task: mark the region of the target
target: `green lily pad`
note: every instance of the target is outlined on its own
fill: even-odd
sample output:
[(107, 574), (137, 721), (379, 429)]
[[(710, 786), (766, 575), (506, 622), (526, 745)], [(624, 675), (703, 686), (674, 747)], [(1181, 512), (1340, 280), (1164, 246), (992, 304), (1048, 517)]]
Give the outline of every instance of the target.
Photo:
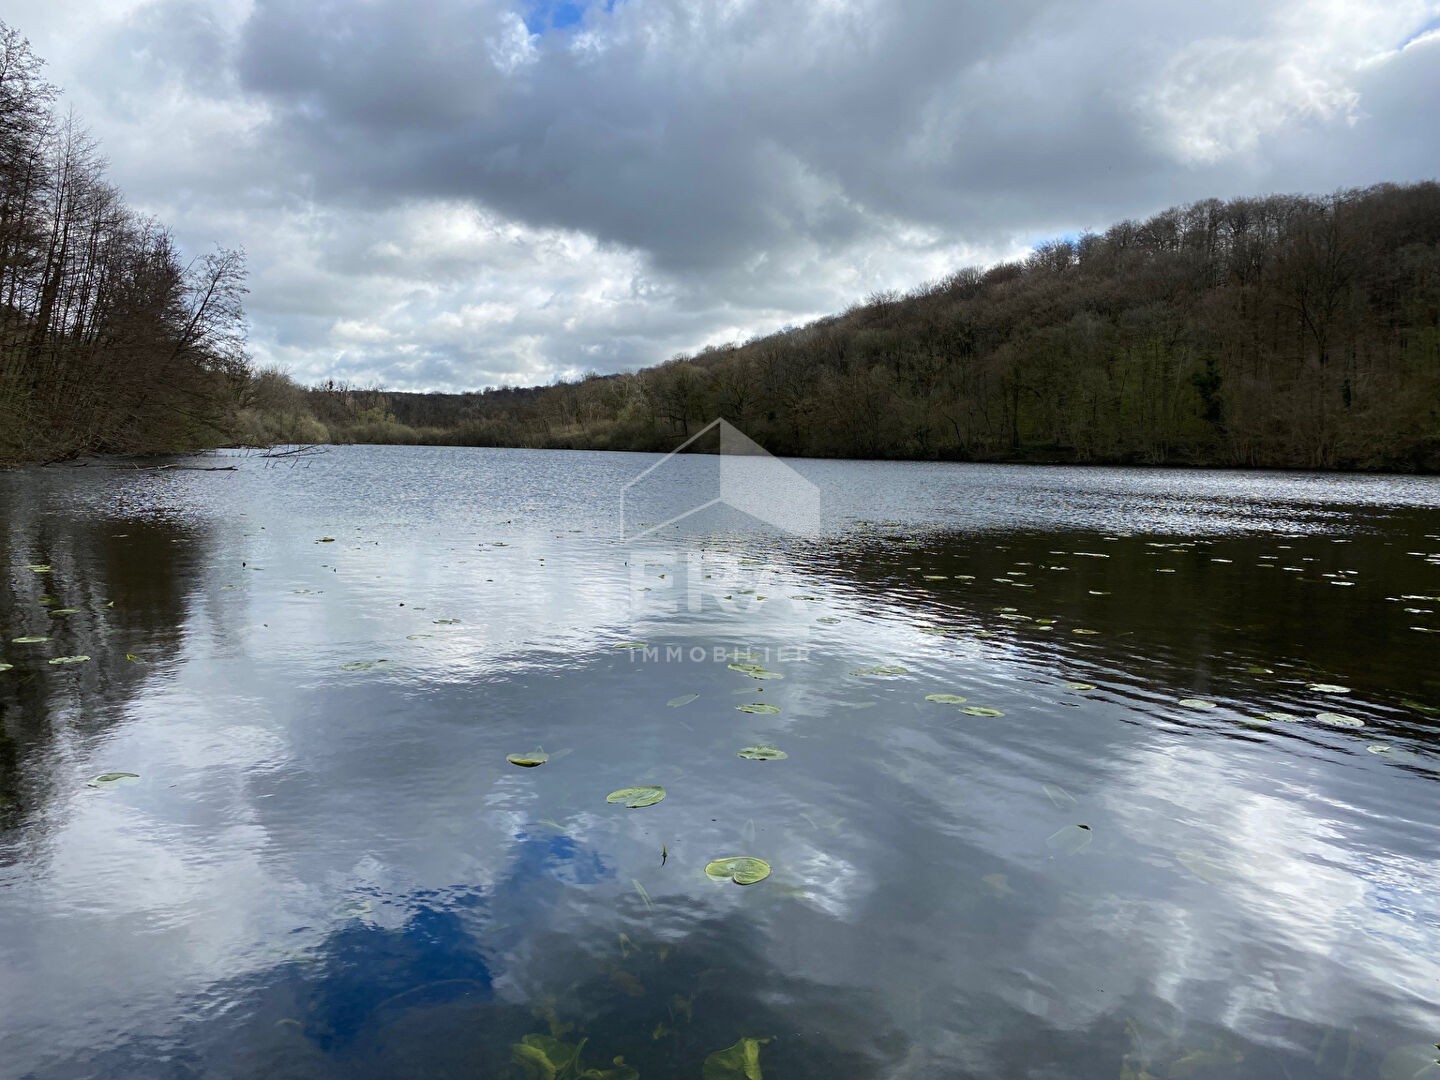
[(973, 706), (968, 706), (959, 710), (966, 715), (981, 717), (1001, 717), (1005, 715), (1003, 711), (989, 707)]
[(763, 761), (773, 761), (784, 760), (788, 758), (787, 753), (772, 746), (766, 745), (747, 746), (740, 750), (737, 756), (750, 760)]
[(607, 802), (622, 804), (628, 808), (639, 808), (654, 805), (666, 797), (665, 788), (658, 786), (641, 786), (617, 790), (607, 795)]
[(635, 650), (642, 650), (648, 647), (646, 642), (623, 642), (614, 645), (613, 647), (618, 649)]
[(1177, 704), (1183, 707), (1198, 710), (1209, 710), (1217, 707), (1215, 702), (1206, 699), (1192, 698), (1178, 699)]
[(1301, 722), (1303, 717), (1292, 713), (1281, 711), (1268, 711), (1260, 714), (1260, 718), (1265, 720), (1290, 723)]
[(131, 772), (109, 772), (97, 776), (87, 782), (87, 786), (97, 788), (107, 787), (124, 781), (139, 779), (139, 775)]
[(926, 695), (924, 700), (936, 703), (955, 705), (963, 704), (968, 700), (965, 697), (946, 693), (938, 693)]
[(0, 662), (0, 672), (8, 671), (13, 669), (14, 665), (8, 663)]
[(839, 618), (826, 616), (815, 619), (817, 623), (825, 625), (838, 625), (841, 621)]
[(754, 884), (768, 877), (772, 871), (769, 863), (758, 858), (738, 856), (713, 860), (706, 865), (705, 870), (707, 877), (717, 881), (732, 881), (737, 884), (744, 885)]
[(1435, 628), (1416, 625), (1409, 627), (1412, 631), (1429, 634), (1440, 634), (1440, 628)]
[(736, 706), (737, 710), (745, 713), (752, 714), (771, 715), (778, 714), (782, 711), (780, 707), (764, 703), (749, 703)]
[(1317, 720), (1331, 726), (1350, 728), (1359, 728), (1365, 726), (1363, 720), (1343, 714), (1331, 712), (1322, 712), (1315, 715)]
[(328, 536), (324, 536), (317, 539), (315, 543), (331, 543), (335, 542), (335, 538)]
[(737, 671), (759, 680), (776, 680), (785, 678), (783, 674), (776, 672), (770, 671), (759, 664), (747, 663), (731, 663), (726, 666), (731, 670)]
[(693, 702), (698, 699), (700, 695), (693, 693), (678, 696), (667, 701), (667, 706), (677, 708), (685, 706)]
[(458, 625), (461, 620), (454, 618), (442, 618), (431, 621), (436, 625)]
[(12, 644), (35, 644), (47, 642), (51, 640), (48, 636), (36, 635), (27, 635), (12, 639)]
[(896, 676), (908, 674), (908, 669), (898, 665), (879, 665), (867, 668), (851, 670), (849, 674), (853, 676)]
[(74, 655), (72, 656), (64, 656), (51, 659), (47, 662), (52, 665), (67, 665), (88, 662), (91, 658), (87, 655)]
[(59, 608), (52, 610), (49, 614), (53, 617), (66, 616), (79, 613), (80, 609), (76, 608)]
[(524, 768), (531, 768), (540, 766), (549, 760), (549, 755), (542, 750), (537, 750), (527, 754), (517, 753), (507, 755), (507, 761), (514, 765)]
[(1085, 692), (1097, 690), (1099, 688), (1094, 684), (1077, 681), (1068, 681), (1064, 684), (1068, 689), (1079, 692)]
[(1094, 629), (1082, 628), (1077, 628), (1072, 630), (1072, 633), (1077, 635), (1088, 636), (1098, 635), (1100, 632)]
[(36, 573), (52, 573), (52, 567), (47, 564), (29, 564), (27, 568)]
[(371, 661), (356, 661), (347, 663), (340, 666), (340, 670), (350, 672), (374, 669), (378, 665), (386, 663), (386, 659)]
[(745, 1037), (726, 1049), (714, 1052), (707, 1056), (702, 1067), (701, 1080), (763, 1080), (760, 1062), (760, 1047), (770, 1039)]
[(1310, 691), (1319, 693), (1332, 694), (1346, 694), (1350, 693), (1350, 688), (1342, 685), (1318, 683), (1310, 683), (1307, 687)]

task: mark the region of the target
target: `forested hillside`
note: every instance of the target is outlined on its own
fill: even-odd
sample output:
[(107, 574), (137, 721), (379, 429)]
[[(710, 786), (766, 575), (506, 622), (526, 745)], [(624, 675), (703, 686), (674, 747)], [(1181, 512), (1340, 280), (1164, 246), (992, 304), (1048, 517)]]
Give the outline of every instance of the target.
[(43, 79), (41, 64), (19, 33), (0, 22), (0, 463), (64, 458), (87, 452), (154, 452), (216, 445), (231, 437), (236, 409), (249, 383), (241, 302), (245, 291), (243, 256), (224, 249), (187, 262), (161, 224), (132, 211), (105, 178), (105, 164), (97, 147), (72, 116), (55, 111), (56, 90)]
[(1440, 184), (1426, 183), (1349, 191), (1326, 197), (1274, 196), (1197, 203), (1036, 249), (1024, 262), (961, 270), (902, 295), (883, 293), (840, 315), (742, 344), (725, 344), (633, 374), (597, 377), (543, 388), (460, 395), (415, 395), (330, 387), (304, 391), (273, 375), (252, 424), (302, 425), (313, 439), (660, 450), (674, 447), (713, 418), (726, 417), (774, 452), (796, 455), (1410, 469), (1440, 469)]

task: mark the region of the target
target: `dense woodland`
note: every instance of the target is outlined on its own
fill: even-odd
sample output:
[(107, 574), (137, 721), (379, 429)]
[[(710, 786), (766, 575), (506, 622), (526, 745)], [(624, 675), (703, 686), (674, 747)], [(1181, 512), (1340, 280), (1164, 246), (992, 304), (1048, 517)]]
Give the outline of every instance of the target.
[(242, 306), (245, 276), (242, 253), (225, 249), (186, 261), (162, 225), (129, 209), (105, 176), (105, 160), (74, 117), (55, 110), (56, 90), (43, 79), (42, 65), (20, 33), (0, 22), (0, 462), (61, 459), (89, 452), (151, 452), (214, 446), (233, 437), (236, 411), (250, 388)]
[(1023, 262), (962, 270), (903, 294), (880, 293), (843, 314), (741, 344), (725, 344), (632, 374), (592, 377), (542, 388), (423, 395), (329, 386), (306, 390), (273, 373), (261, 378), (250, 420), (257, 438), (657, 450), (673, 449), (715, 417), (727, 418), (775, 453), (826, 456), (1440, 470), (1440, 184), (1424, 183), (1347, 191), (1327, 197), (1275, 196), (1198, 203), (1038, 248)]

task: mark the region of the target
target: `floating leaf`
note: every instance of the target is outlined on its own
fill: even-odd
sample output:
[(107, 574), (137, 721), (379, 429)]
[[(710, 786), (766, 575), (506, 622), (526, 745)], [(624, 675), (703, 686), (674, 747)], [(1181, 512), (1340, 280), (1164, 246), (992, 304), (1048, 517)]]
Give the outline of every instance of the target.
[(573, 1077), (578, 1069), (579, 1058), (586, 1039), (577, 1044), (566, 1043), (547, 1035), (532, 1034), (524, 1036), (521, 1042), (512, 1045), (512, 1059), (523, 1071), (527, 1080), (556, 1080)]
[(701, 1080), (763, 1080), (760, 1062), (760, 1047), (770, 1039), (745, 1037), (726, 1049), (714, 1052), (707, 1056), (702, 1067)]
[(97, 788), (106, 787), (126, 780), (139, 779), (139, 775), (131, 772), (108, 772), (97, 776), (87, 782), (87, 786)]
[(618, 649), (633, 650), (642, 650), (648, 647), (646, 642), (623, 642), (614, 645), (613, 647)]
[(731, 670), (737, 671), (759, 680), (776, 680), (785, 678), (783, 674), (767, 670), (763, 665), (751, 663), (731, 663), (726, 666)]
[(1440, 634), (1440, 629), (1416, 625), (1409, 628), (1413, 631), (1429, 634)]
[(740, 750), (737, 756), (750, 760), (765, 761), (773, 761), (784, 760), (788, 758), (787, 753), (772, 746), (766, 745), (747, 746)]
[(946, 693), (937, 693), (924, 696), (926, 701), (938, 703), (956, 705), (963, 704), (968, 700), (965, 697)]
[(782, 711), (779, 707), (765, 703), (749, 703), (736, 706), (737, 710), (749, 714), (756, 714), (769, 715), (778, 714)]
[(27, 568), (36, 573), (52, 573), (52, 567), (47, 564), (29, 564)]
[(1329, 694), (1346, 694), (1350, 693), (1350, 688), (1342, 685), (1318, 683), (1311, 683), (1306, 688), (1313, 692)]
[(1183, 707), (1198, 710), (1209, 710), (1217, 707), (1215, 702), (1204, 699), (1194, 698), (1186, 698), (1178, 700), (1178, 704)]
[(347, 663), (340, 666), (340, 670), (350, 672), (373, 669), (376, 665), (387, 663), (386, 659), (371, 661), (356, 661)]
[(908, 674), (908, 669), (898, 665), (879, 665), (868, 668), (851, 670), (849, 674), (853, 676), (895, 676)]
[(324, 536), (314, 541), (317, 543), (331, 543), (335, 542), (335, 538), (328, 536)]
[(691, 693), (671, 698), (666, 704), (670, 707), (675, 708), (682, 707), (691, 703), (698, 699), (700, 695), (695, 693)]
[(1068, 689), (1079, 692), (1085, 692), (1097, 690), (1097, 686), (1091, 683), (1075, 681), (1068, 681), (1064, 684)]
[(1364, 721), (1347, 715), (1331, 712), (1322, 712), (1315, 715), (1317, 720), (1331, 726), (1350, 728), (1359, 728), (1364, 726)]
[(750, 885), (765, 879), (771, 874), (771, 867), (769, 863), (761, 859), (750, 857), (726, 857), (709, 862), (705, 868), (706, 875), (714, 881), (731, 881), (741, 885)]
[(838, 625), (841, 621), (839, 618), (826, 616), (815, 619), (817, 623), (825, 625)]
[(1302, 721), (1302, 717), (1292, 713), (1280, 711), (1270, 711), (1259, 714), (1261, 719), (1280, 722), (1293, 723)]
[(76, 608), (59, 608), (52, 610), (49, 614), (53, 617), (66, 616), (79, 613), (80, 609)]
[(144, 663), (145, 661), (137, 655), (132, 653), (127, 653), (125, 657), (126, 661), (134, 663)]
[(460, 623), (460, 620), (455, 618), (443, 618), (433, 620), (433, 624), (438, 625), (456, 625)]
[(959, 710), (967, 715), (979, 717), (1000, 717), (1004, 715), (1003, 711), (996, 709), (987, 707), (975, 706), (968, 706)]
[(607, 795), (607, 802), (622, 804), (628, 808), (639, 808), (654, 805), (666, 797), (665, 788), (658, 786), (641, 786), (617, 790)]
[(1088, 636), (1098, 635), (1100, 632), (1094, 629), (1082, 628), (1077, 628), (1072, 630), (1072, 633), (1077, 635)]
[(0, 662), (0, 672), (8, 671), (13, 669), (14, 665), (8, 663)]
[(549, 755), (542, 750), (537, 750), (527, 754), (523, 753), (516, 753), (507, 755), (507, 762), (523, 768), (531, 768), (539, 766), (549, 761)]
[(74, 655), (72, 656), (64, 656), (51, 659), (47, 662), (52, 665), (67, 665), (88, 662), (91, 658), (87, 655)]

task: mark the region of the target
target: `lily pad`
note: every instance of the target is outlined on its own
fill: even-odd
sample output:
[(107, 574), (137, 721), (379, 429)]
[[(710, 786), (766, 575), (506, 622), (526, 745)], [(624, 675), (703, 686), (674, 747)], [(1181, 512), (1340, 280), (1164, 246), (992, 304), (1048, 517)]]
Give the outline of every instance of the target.
[(745, 1037), (726, 1049), (714, 1052), (707, 1056), (702, 1067), (701, 1080), (763, 1080), (760, 1062), (760, 1047), (770, 1039)]
[(731, 670), (737, 671), (759, 680), (777, 680), (785, 678), (783, 674), (766, 669), (763, 665), (751, 663), (731, 663), (726, 666)]
[(1085, 692), (1097, 690), (1099, 688), (1094, 684), (1077, 681), (1068, 681), (1064, 684), (1068, 689), (1079, 692)]
[(549, 760), (549, 755), (542, 750), (538, 750), (528, 753), (515, 753), (507, 755), (507, 761), (514, 765), (524, 768), (531, 768), (540, 766)]
[(8, 671), (13, 669), (14, 665), (8, 663), (0, 662), (0, 672)]
[(1346, 694), (1350, 693), (1350, 688), (1346, 686), (1334, 684), (1312, 683), (1307, 686), (1310, 691), (1319, 693), (1332, 694)]
[(618, 649), (633, 650), (642, 650), (648, 647), (646, 642), (622, 642), (614, 645), (613, 647)]
[(58, 657), (49, 660), (48, 663), (52, 665), (67, 665), (88, 662), (91, 658), (87, 655), (75, 655)]
[(80, 609), (76, 608), (58, 608), (53, 610), (49, 614), (53, 617), (66, 616), (79, 613)]
[(1097, 635), (1101, 632), (1093, 629), (1083, 628), (1076, 628), (1072, 630), (1073, 634), (1085, 636), (1092, 636)]
[(898, 665), (879, 665), (868, 668), (851, 670), (849, 674), (853, 676), (896, 676), (908, 674), (908, 669)]
[(36, 573), (48, 573), (52, 572), (52, 567), (47, 564), (29, 564), (27, 568)]
[(335, 542), (335, 538), (328, 536), (324, 536), (314, 541), (317, 543), (331, 543)]
[(108, 772), (97, 776), (87, 782), (87, 786), (97, 788), (107, 787), (128, 780), (139, 779), (139, 775), (132, 772)]
[(640, 786), (617, 790), (607, 795), (607, 802), (622, 804), (628, 808), (639, 808), (653, 805), (666, 798), (666, 792), (664, 788), (659, 786)]
[(35, 644), (47, 642), (51, 640), (48, 636), (38, 635), (27, 635), (12, 639), (12, 643), (17, 644)]
[(1260, 718), (1265, 720), (1290, 723), (1301, 722), (1303, 717), (1292, 713), (1281, 711), (1268, 711), (1260, 714)]
[(736, 706), (737, 710), (745, 713), (752, 714), (771, 715), (778, 714), (782, 711), (780, 707), (764, 703), (749, 703)]
[(924, 700), (937, 703), (955, 705), (963, 704), (968, 700), (965, 697), (946, 693), (938, 693), (926, 695)]
[(959, 710), (966, 715), (981, 717), (1000, 717), (1004, 716), (1003, 711), (989, 707), (975, 706), (968, 706)]
[(756, 745), (746, 747), (740, 750), (737, 756), (750, 760), (763, 761), (773, 761), (784, 760), (788, 758), (788, 754), (780, 749), (767, 745)]
[(1198, 710), (1209, 710), (1217, 707), (1215, 702), (1204, 699), (1194, 698), (1180, 699), (1177, 703), (1183, 707)]
[(705, 870), (707, 877), (717, 881), (730, 881), (742, 885), (750, 885), (765, 879), (771, 874), (771, 866), (767, 861), (752, 857), (736, 856), (713, 860), (706, 865)]
[(825, 625), (838, 625), (841, 621), (839, 618), (827, 616), (815, 619), (817, 623)]
[(1315, 715), (1317, 720), (1331, 726), (1350, 728), (1359, 728), (1365, 726), (1363, 720), (1343, 714), (1331, 712), (1322, 712)]
[(340, 666), (340, 670), (350, 672), (374, 669), (376, 666), (388, 662), (382, 659), (373, 661), (356, 661), (347, 663)]
[(700, 695), (693, 693), (678, 696), (667, 701), (667, 706), (677, 708), (685, 706), (693, 702), (698, 699)]

